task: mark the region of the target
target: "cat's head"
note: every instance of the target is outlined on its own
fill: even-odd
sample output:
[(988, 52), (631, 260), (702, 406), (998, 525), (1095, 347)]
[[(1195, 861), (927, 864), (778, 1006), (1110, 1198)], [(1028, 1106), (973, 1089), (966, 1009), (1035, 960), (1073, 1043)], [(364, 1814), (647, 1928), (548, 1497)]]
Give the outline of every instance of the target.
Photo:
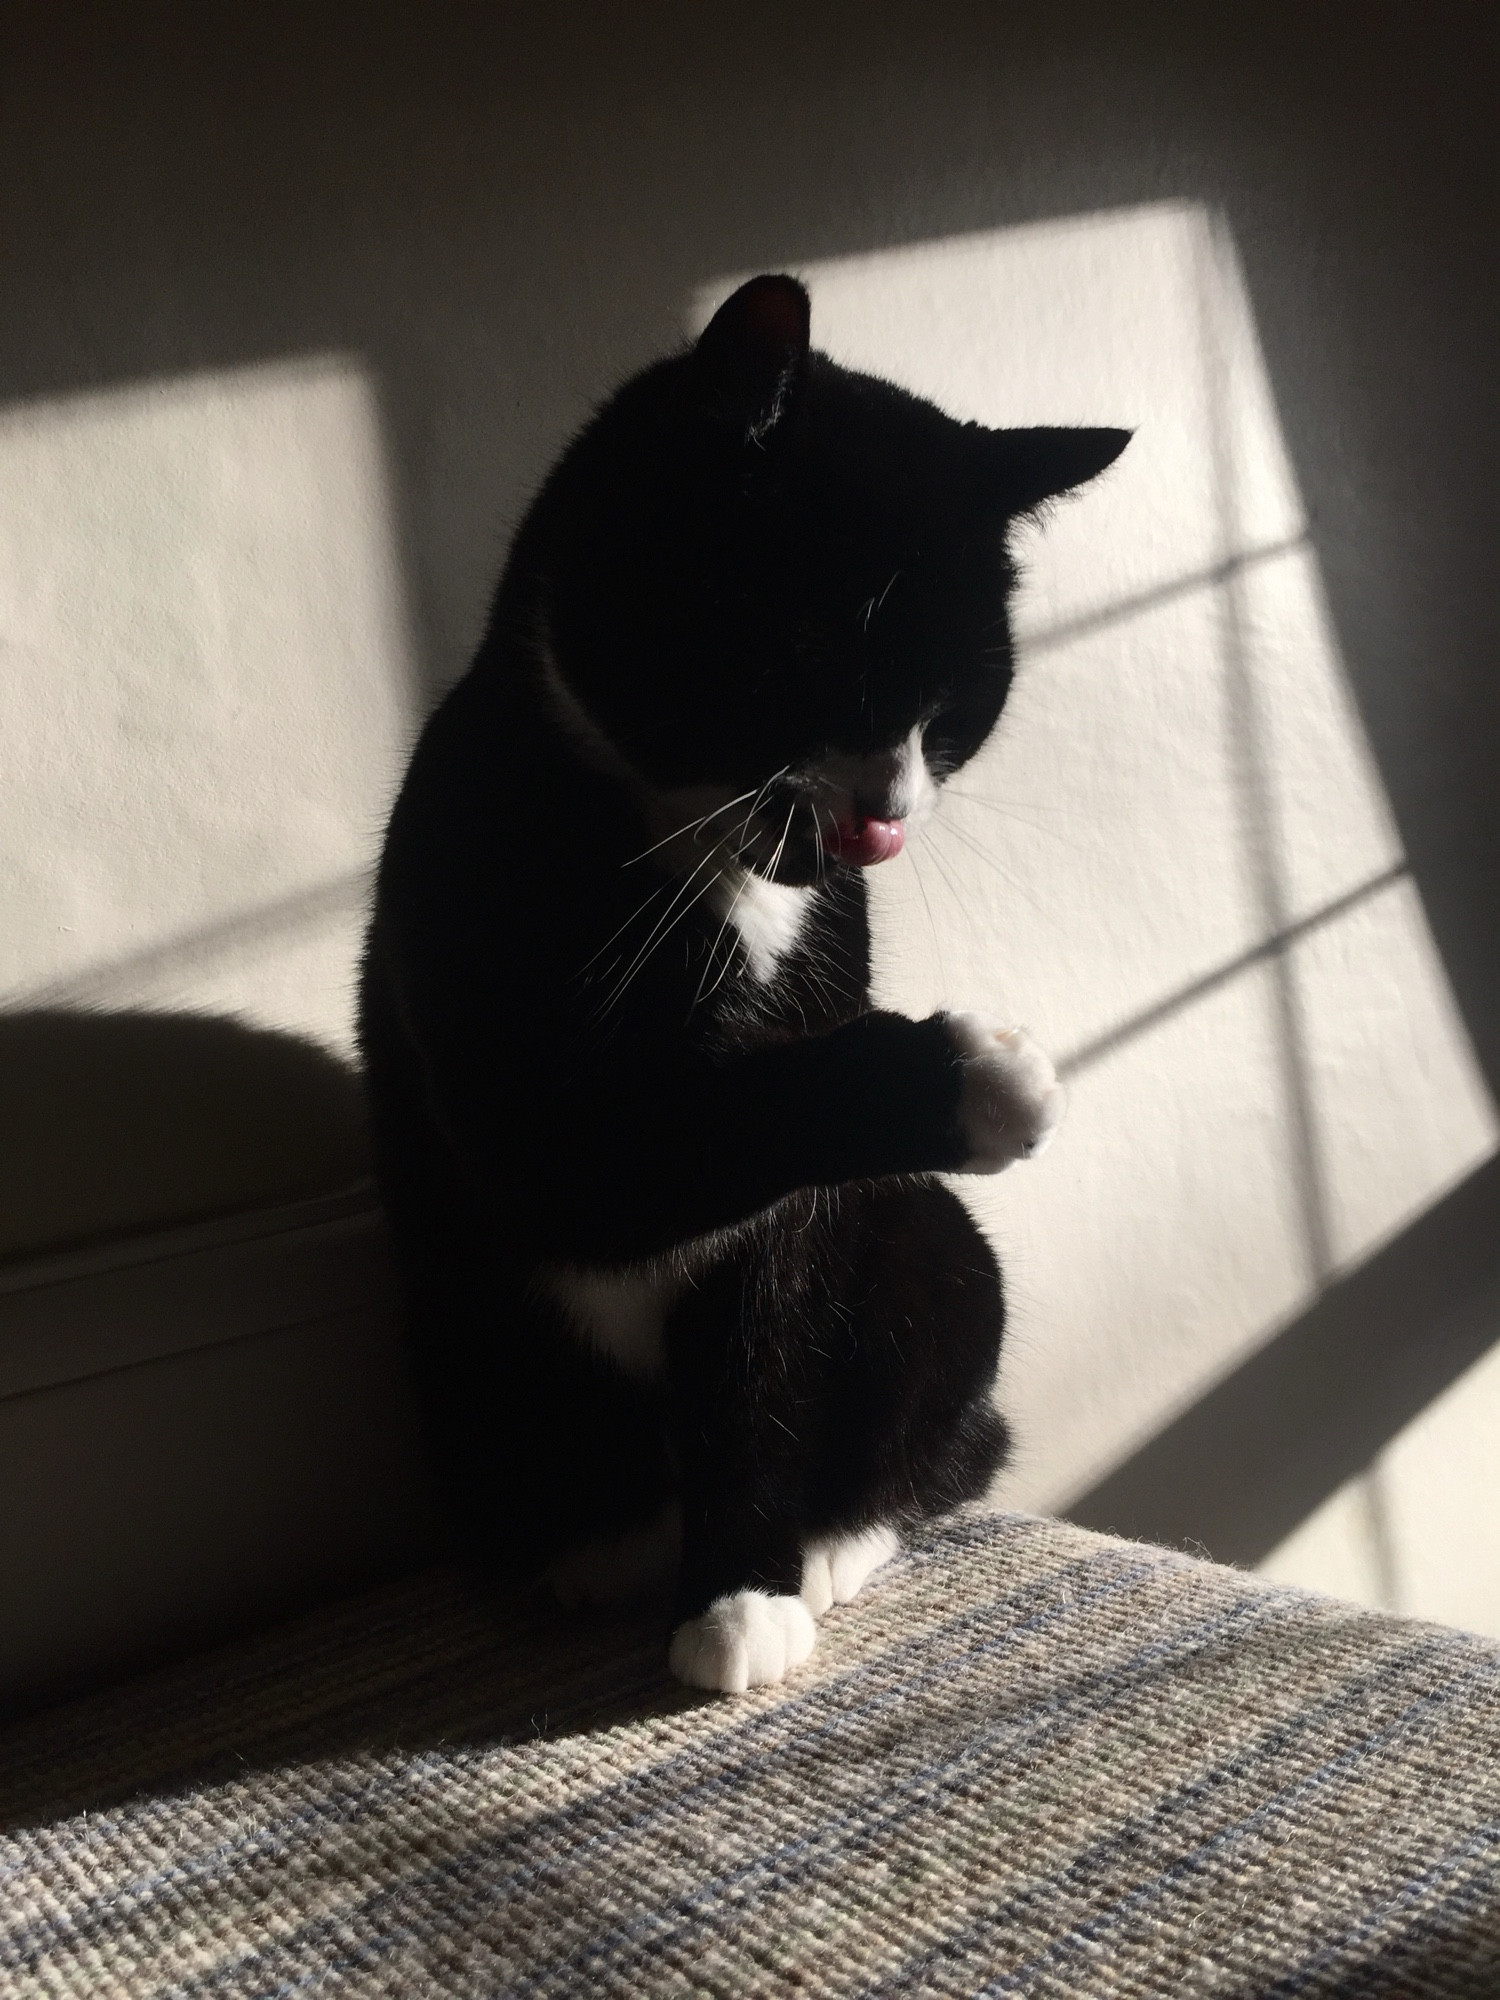
[(971, 758), (996, 724), (1012, 679), (1010, 523), (1099, 472), (1120, 454), (1130, 434), (1112, 429), (993, 430), (956, 420), (892, 384), (845, 370), (809, 346), (809, 295), (789, 276), (751, 279), (721, 307), (693, 349), (638, 376), (608, 404), (562, 464), (547, 497), (548, 636), (566, 692), (672, 821), (709, 814), (699, 838), (726, 839), (750, 866), (783, 882), (807, 882), (831, 865), (863, 865), (894, 853), (944, 777)]

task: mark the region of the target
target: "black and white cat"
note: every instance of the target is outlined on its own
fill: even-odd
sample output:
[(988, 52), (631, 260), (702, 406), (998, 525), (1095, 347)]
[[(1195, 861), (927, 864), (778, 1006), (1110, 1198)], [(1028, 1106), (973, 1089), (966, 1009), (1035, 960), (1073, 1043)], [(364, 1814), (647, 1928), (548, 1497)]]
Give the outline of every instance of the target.
[(475, 1548), (502, 1573), (549, 1573), (564, 1601), (607, 1600), (676, 1576), (671, 1669), (692, 1684), (730, 1691), (779, 1679), (812, 1651), (817, 1615), (854, 1594), (910, 1526), (984, 1492), (1007, 1445), (992, 1399), (1003, 1321), (1001, 1278), (987, 1243), (938, 1172), (994, 1172), (1040, 1149), (1061, 1110), (1051, 1064), (1022, 1033), (969, 1013), (915, 1021), (871, 1008), (865, 868), (893, 855), (996, 724), (1011, 679), (1009, 522), (1108, 466), (1129, 435), (1112, 429), (989, 431), (809, 350), (808, 294), (790, 277), (764, 276), (735, 292), (694, 347), (629, 381), (566, 452), (519, 530), (476, 661), (426, 726), (389, 826), (363, 973), (362, 1030), (382, 1191), (397, 1244), (413, 1358), (437, 1465)]

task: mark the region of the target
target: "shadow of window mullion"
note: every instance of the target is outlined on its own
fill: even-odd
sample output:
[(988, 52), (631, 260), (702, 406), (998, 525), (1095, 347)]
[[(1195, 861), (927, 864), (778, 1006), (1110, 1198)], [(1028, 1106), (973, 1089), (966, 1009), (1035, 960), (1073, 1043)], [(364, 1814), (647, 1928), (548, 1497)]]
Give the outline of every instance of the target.
[[(1223, 664), (1228, 742), (1239, 807), (1248, 880), (1258, 932), (1267, 939), (1285, 939), (1290, 927), (1290, 907), (1263, 726), (1248, 637), (1242, 568), (1230, 568), (1219, 588), (1221, 660)], [(1305, 1014), (1288, 943), (1268, 953), (1283, 1099), (1290, 1127), (1292, 1178), (1310, 1284), (1316, 1293), (1327, 1287), (1335, 1267), (1327, 1188), (1320, 1154)], [(1211, 471), (1222, 549), (1231, 553), (1241, 542), (1241, 479), (1229, 417), (1230, 365), (1225, 348), (1225, 306), (1231, 283), (1234, 251), (1225, 220), (1215, 216), (1197, 236), (1195, 277)]]
[(317, 886), (206, 924), (191, 927), (135, 952), (92, 963), (83, 970), (31, 987), (18, 988), (0, 998), (0, 1012), (89, 1006), (102, 1000), (122, 981), (147, 979), (167, 972), (202, 968), (229, 952), (279, 940), (336, 918), (364, 912), (371, 891), (374, 871), (361, 867)]

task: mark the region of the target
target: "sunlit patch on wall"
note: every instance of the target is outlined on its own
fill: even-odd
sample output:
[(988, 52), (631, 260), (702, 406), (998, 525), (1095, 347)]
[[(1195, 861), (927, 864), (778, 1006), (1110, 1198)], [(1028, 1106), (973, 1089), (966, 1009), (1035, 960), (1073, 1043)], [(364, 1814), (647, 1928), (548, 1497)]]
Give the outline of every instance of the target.
[(0, 807), (0, 999), (3, 1003), (186, 1004), (223, 1008), (346, 1044), (363, 881), (409, 733), (411, 662), (378, 406), (357, 360), (334, 355), (15, 405), (0, 413), (0, 724), (7, 747), (6, 792)]
[[(1202, 205), (1171, 202), (796, 266), (812, 290), (814, 340), (840, 360), (927, 393), (955, 414), (994, 424), (1125, 423), (1137, 434), (1119, 465), (1022, 539), (1027, 574), (1017, 610), (1022, 669), (1000, 736), (953, 784), (933, 828), (873, 879), (881, 996), (914, 1013), (940, 1004), (978, 1006), (1027, 1022), (1066, 1062), (1074, 1098), (1069, 1124), (1043, 1164), (964, 1191), (1001, 1243), (1014, 1301), (1005, 1390), (1022, 1448), (1004, 1497), (1018, 1505), (1063, 1506), (1496, 1150), (1497, 1120), (1437, 956), (1341, 662), (1310, 534), (1232, 240)], [(737, 279), (706, 285), (689, 315), (700, 326)]]
[(1500, 1637), (1500, 1510), (1494, 1503), (1497, 1437), (1500, 1433), (1500, 1348), (1497, 1344), (1398, 1433), (1365, 1472), (1343, 1485), (1259, 1565), (1275, 1578)]

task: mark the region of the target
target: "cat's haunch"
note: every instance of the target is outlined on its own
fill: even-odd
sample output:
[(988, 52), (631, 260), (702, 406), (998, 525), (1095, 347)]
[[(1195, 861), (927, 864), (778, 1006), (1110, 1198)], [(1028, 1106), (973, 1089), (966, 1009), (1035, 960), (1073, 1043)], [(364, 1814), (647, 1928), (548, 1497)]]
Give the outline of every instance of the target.
[(362, 974), (361, 1025), (381, 1187), (397, 1249), (410, 1354), (438, 1470), (472, 1552), (499, 1574), (550, 1575), (564, 1600), (604, 1602), (659, 1587), (675, 1605), (670, 1663), (685, 1680), (727, 1690), (780, 1678), (811, 1651), (816, 1619), (895, 1552), (904, 1529), (984, 1493), (1005, 1452), (993, 1391), (1005, 1312), (994, 1253), (938, 1174), (994, 1171), (1041, 1149), (1062, 1108), (1051, 1066), (1028, 1039), (973, 1014), (910, 1019), (872, 1007), (865, 871), (897, 856), (998, 722), (1012, 676), (1010, 523), (1108, 466), (1129, 434), (1103, 429), (985, 430), (813, 350), (807, 291), (771, 274), (735, 291), (694, 346), (627, 382), (566, 451), (519, 528), (474, 665), (425, 728), (388, 827)]

